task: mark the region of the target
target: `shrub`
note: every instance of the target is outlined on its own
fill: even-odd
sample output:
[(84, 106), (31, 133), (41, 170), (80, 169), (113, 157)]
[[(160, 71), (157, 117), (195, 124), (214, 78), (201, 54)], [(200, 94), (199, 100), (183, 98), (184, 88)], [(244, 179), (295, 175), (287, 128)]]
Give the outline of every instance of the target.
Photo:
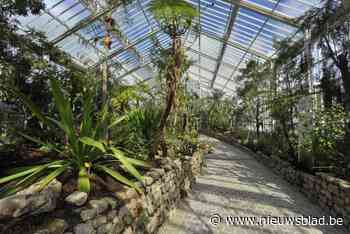
[(55, 178), (69, 170), (73, 170), (78, 179), (78, 190), (86, 192), (90, 192), (90, 180), (95, 178), (96, 174), (108, 175), (121, 182), (136, 189), (138, 189), (133, 181), (127, 178), (118, 171), (121, 169), (139, 180), (143, 180), (141, 174), (136, 170), (135, 166), (140, 166), (149, 167), (150, 165), (142, 161), (131, 158), (125, 156), (123, 152), (105, 139), (105, 131), (126, 120), (126, 116), (113, 119), (106, 106), (103, 109), (99, 114), (94, 114), (94, 102), (92, 93), (86, 93), (82, 100), (83, 106), (83, 111), (82, 116), (74, 116), (72, 110), (69, 100), (64, 96), (63, 91), (57, 81), (52, 79), (50, 81), (54, 103), (59, 113), (59, 118), (46, 116), (24, 95), (18, 92), (17, 93), (26, 104), (35, 116), (44, 124), (53, 129), (59, 130), (63, 132), (64, 138), (54, 142), (46, 142), (24, 134), (20, 134), (24, 137), (40, 145), (42, 150), (50, 151), (58, 153), (56, 159), (49, 158), (43, 163), (22, 168), (16, 168), (7, 171), (8, 175), (0, 179), (0, 184), (7, 184), (1, 190), (2, 196), (12, 194), (39, 180), (40, 190), (47, 185)]

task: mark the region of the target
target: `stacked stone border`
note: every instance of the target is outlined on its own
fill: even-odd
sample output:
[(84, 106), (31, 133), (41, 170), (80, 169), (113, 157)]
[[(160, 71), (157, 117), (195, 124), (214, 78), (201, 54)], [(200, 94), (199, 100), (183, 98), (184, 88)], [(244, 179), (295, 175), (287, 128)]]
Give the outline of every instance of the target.
[(255, 153), (250, 149), (238, 143), (238, 141), (229, 134), (224, 134), (206, 130), (201, 132), (204, 134), (216, 138), (222, 141), (235, 146), (248, 153), (265, 166), (271, 169), (276, 174), (280, 176), (288, 182), (296, 187), (312, 202), (319, 205), (323, 209), (329, 213), (333, 217), (343, 218), (345, 227), (350, 231), (350, 184), (349, 182), (332, 176), (332, 175), (324, 173), (317, 173), (314, 175), (306, 173), (296, 169), (292, 164), (275, 156), (267, 156), (260, 152)]
[[(141, 194), (132, 189), (128, 188), (112, 196), (104, 197), (87, 201), (79, 207), (77, 206), (66, 204), (63, 207), (52, 210), (43, 208), (49, 208), (46, 204), (54, 199), (58, 199), (62, 186), (59, 181), (55, 181), (39, 194), (22, 196), (22, 194), (3, 199), (3, 203), (12, 204), (16, 210), (10, 210), (0, 211), (0, 223), (3, 227), (19, 217), (9, 217), (5, 219), (1, 216), (8, 212), (11, 216), (21, 215), (22, 220), (16, 222), (14, 230), (19, 229), (21, 233), (50, 234), (107, 234), (122, 233), (126, 234), (137, 233), (155, 233), (168, 216), (171, 210), (175, 208), (180, 200), (187, 195), (195, 181), (195, 177), (200, 174), (203, 162), (205, 150), (199, 150), (190, 157), (184, 157), (175, 160), (166, 158), (160, 160), (160, 167), (152, 169), (145, 174), (144, 178), (144, 182), (139, 184), (143, 191)], [(25, 230), (20, 226), (25, 222), (33, 223), (33, 227)], [(41, 198), (44, 202), (43, 206), (39, 206), (33, 209)], [(53, 191), (50, 190), (54, 190), (56, 195), (52, 196), (46, 196)], [(20, 233), (17, 231), (13, 231), (7, 230), (6, 233)], [(19, 204), (24, 197), (23, 203), (24, 207)], [(36, 196), (33, 202), (29, 197)], [(29, 198), (30, 204), (24, 204)], [(84, 199), (82, 195), (79, 199)]]

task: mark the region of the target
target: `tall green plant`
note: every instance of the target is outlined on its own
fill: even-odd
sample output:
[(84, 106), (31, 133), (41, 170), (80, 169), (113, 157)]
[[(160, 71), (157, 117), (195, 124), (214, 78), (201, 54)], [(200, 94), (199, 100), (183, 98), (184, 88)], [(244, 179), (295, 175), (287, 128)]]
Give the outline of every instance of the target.
[(26, 105), (41, 122), (52, 128), (61, 130), (64, 134), (66, 138), (59, 142), (45, 142), (22, 133), (22, 136), (29, 140), (34, 142), (46, 149), (58, 153), (57, 159), (39, 165), (35, 165), (23, 168), (18, 168), (7, 171), (9, 175), (0, 179), (0, 184), (8, 184), (2, 190), (3, 195), (11, 194), (29, 185), (35, 181), (39, 181), (40, 189), (44, 188), (48, 184), (55, 178), (59, 176), (67, 170), (72, 170), (76, 173), (78, 182), (78, 188), (80, 191), (89, 192), (91, 187), (90, 182), (94, 177), (95, 174), (103, 174), (108, 175), (121, 182), (136, 189), (138, 189), (134, 182), (118, 172), (115, 168), (122, 168), (123, 170), (139, 180), (143, 180), (141, 174), (136, 170), (135, 166), (140, 166), (149, 167), (150, 165), (146, 163), (132, 158), (126, 157), (122, 151), (111, 145), (104, 139), (103, 126), (108, 126), (109, 130), (126, 119), (126, 116), (120, 117), (113, 120), (108, 112), (106, 107), (96, 116), (94, 112), (94, 101), (92, 93), (85, 93), (82, 101), (83, 105), (83, 112), (81, 117), (74, 116), (69, 101), (65, 96), (62, 89), (57, 81), (52, 79), (50, 82), (54, 103), (59, 115), (57, 119), (47, 116), (40, 111), (38, 107), (33, 104), (29, 98), (19, 92), (16, 94), (22, 99)]
[(193, 19), (197, 16), (197, 10), (190, 4), (183, 0), (153, 0), (150, 5), (150, 10), (153, 14), (156, 20), (159, 22), (162, 29), (165, 33), (169, 35), (172, 40), (172, 45), (170, 49), (166, 51), (167, 57), (164, 69), (167, 87), (166, 105), (161, 118), (152, 149), (151, 156), (155, 156), (159, 147), (162, 146), (163, 155), (166, 156), (167, 152), (167, 149), (165, 141), (165, 130), (169, 116), (174, 106), (178, 84), (185, 71), (184, 67), (186, 67), (187, 61), (181, 37), (183, 35), (191, 28)]
[(331, 158), (337, 155), (337, 143), (343, 139), (345, 135), (345, 126), (347, 118), (346, 117), (346, 113), (344, 109), (341, 105), (337, 104), (322, 110), (320, 110), (315, 113), (315, 119), (313, 128), (305, 139), (302, 145), (303, 150), (311, 152), (317, 155), (321, 154), (326, 155)]

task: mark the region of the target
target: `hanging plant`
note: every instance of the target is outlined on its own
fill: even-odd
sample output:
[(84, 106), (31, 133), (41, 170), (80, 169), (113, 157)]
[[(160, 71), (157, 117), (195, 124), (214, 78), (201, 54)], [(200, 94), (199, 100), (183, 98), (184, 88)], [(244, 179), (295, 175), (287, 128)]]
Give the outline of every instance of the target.
[(106, 16), (104, 19), (106, 27), (106, 30), (109, 32), (111, 32), (113, 29), (115, 25), (115, 20), (110, 16)]
[(104, 44), (105, 48), (111, 49), (112, 40), (111, 39), (110, 35), (107, 33), (105, 36), (104, 40)]

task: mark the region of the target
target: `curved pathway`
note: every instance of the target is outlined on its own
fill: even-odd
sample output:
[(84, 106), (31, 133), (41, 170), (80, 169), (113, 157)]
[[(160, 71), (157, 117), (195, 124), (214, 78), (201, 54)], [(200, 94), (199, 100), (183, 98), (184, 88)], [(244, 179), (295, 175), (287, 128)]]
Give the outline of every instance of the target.
[[(340, 226), (313, 226), (291, 225), (228, 225), (226, 216), (245, 217), (265, 217), (265, 222), (271, 217), (316, 217), (329, 216), (322, 209), (315, 205), (310, 203), (305, 196), (301, 194), (298, 190), (265, 167), (256, 161), (253, 157), (237, 148), (212, 138), (207, 138), (211, 141), (214, 141), (216, 146), (214, 152), (206, 156), (206, 166), (202, 175), (197, 178), (197, 182), (193, 187), (192, 193), (183, 201), (179, 204), (178, 208), (173, 211), (169, 219), (159, 230), (158, 234), (194, 234), (217, 233), (221, 234), (232, 233), (242, 234), (261, 233), (273, 233), (280, 234), (289, 233), (316, 234), (321, 233), (338, 234), (349, 233)], [(222, 217), (221, 223), (217, 225), (213, 225), (209, 222), (210, 218), (213, 214), (218, 214)]]

